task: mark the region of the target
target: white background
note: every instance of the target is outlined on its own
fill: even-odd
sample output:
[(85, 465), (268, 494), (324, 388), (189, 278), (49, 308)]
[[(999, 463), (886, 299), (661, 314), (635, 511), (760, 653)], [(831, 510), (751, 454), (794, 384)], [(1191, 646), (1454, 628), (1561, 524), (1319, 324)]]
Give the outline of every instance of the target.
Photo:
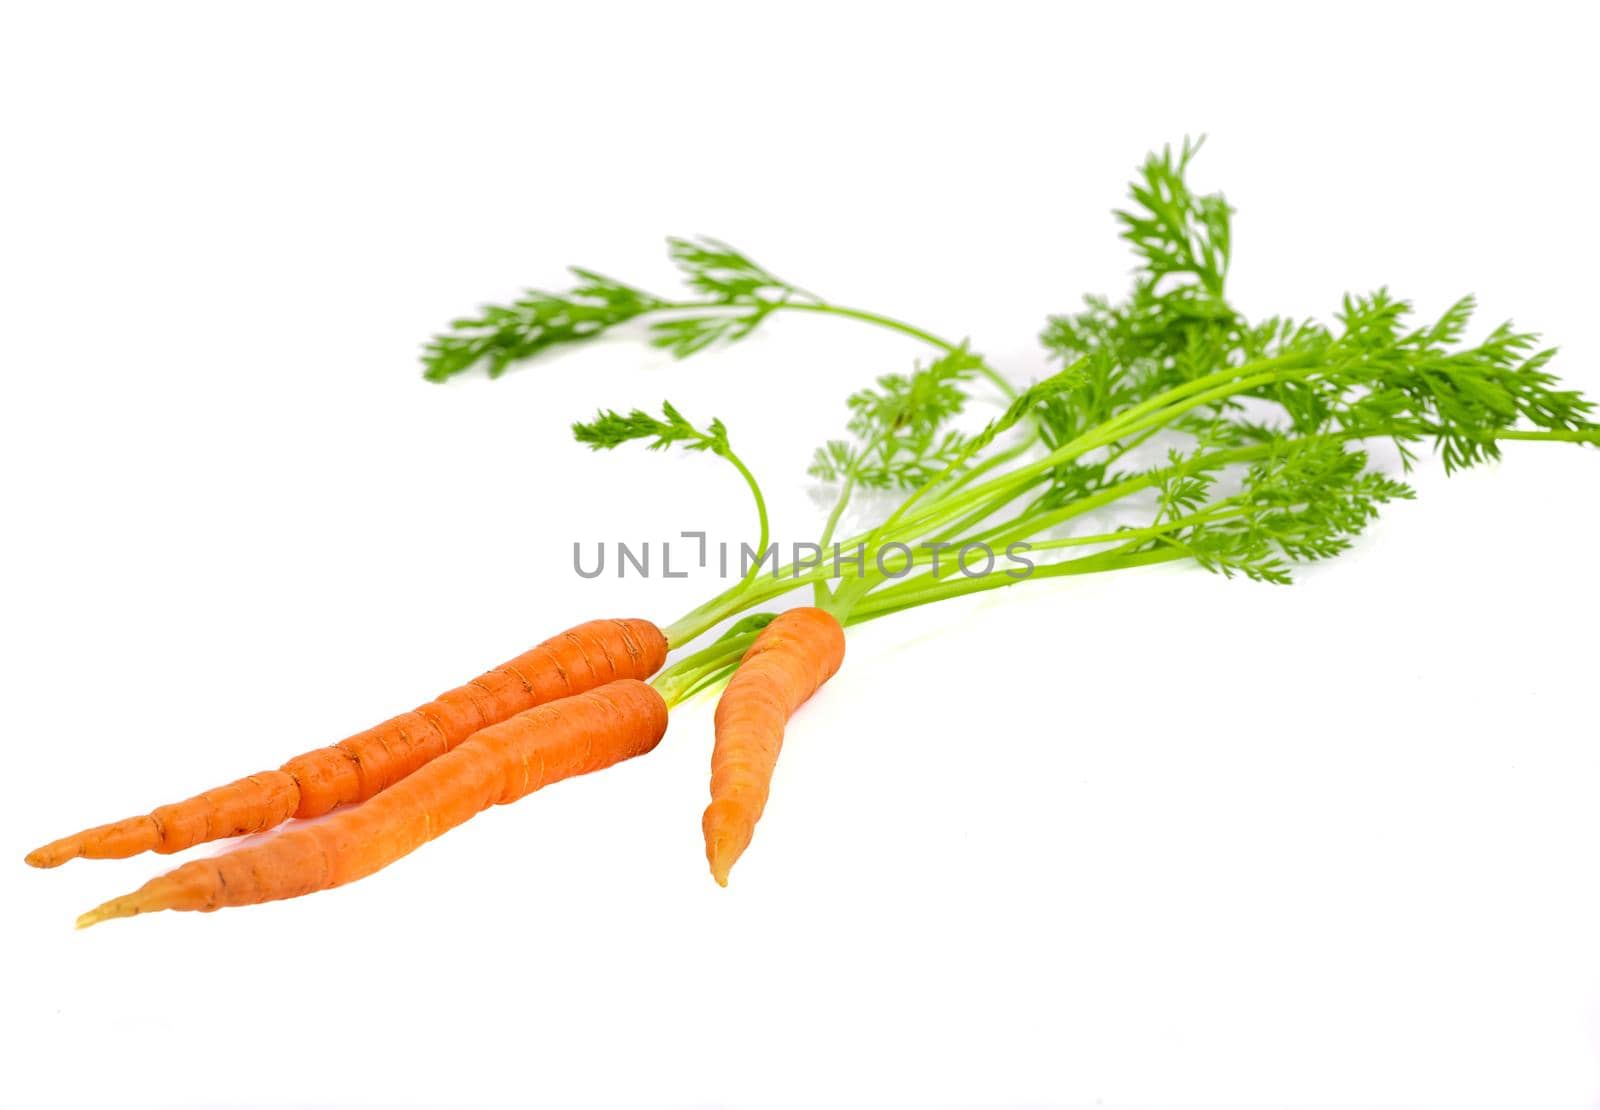
[(156, 857), (31, 872), (20, 857), (40, 841), (267, 767), (401, 710), (579, 620), (609, 614), (671, 620), (715, 583), (575, 579), (572, 539), (652, 539), (697, 526), (736, 541), (750, 528), (742, 487), (714, 459), (584, 452), (564, 430), (595, 407), (674, 400), (695, 417), (722, 416), (770, 491), (780, 537), (807, 539), (823, 515), (803, 468), (854, 387), (926, 354), (910, 341), (831, 319), (780, 318), (745, 345), (678, 364), (624, 339), (488, 380), (429, 386), (418, 377), (417, 345), (453, 315), (531, 284), (560, 285), (568, 261), (669, 290), (664, 234), (714, 233), (829, 298), (890, 312), (973, 342), (1020, 381), (1044, 370), (1037, 329), (1087, 291), (1120, 292), (1130, 262), (1108, 217), (1144, 151), (1190, 132), (1211, 135), (1194, 177), (1238, 206), (1233, 293), (1248, 313), (1328, 314), (1342, 292), (1387, 284), (1434, 311), (1462, 292), (1565, 345), (1557, 370), (1600, 393), (1593, 297), (1596, 78), (1586, 29), (1539, 6), (1185, 5), (279, 5), (14, 5), (0, 30), (3, 420), (5, 767), (0, 1103), (8, 1107), (1586, 1107), (1600, 1100), (1600, 816), (1593, 686), (1599, 451), (1513, 443), (1504, 462), (1447, 481), (1432, 466), (1353, 553), (1283, 589), (1227, 581), (1181, 566), (1026, 587), (853, 630), (845, 670), (794, 722), (758, 838), (725, 892), (706, 876), (699, 831), (711, 741), (709, 701), (683, 706), (657, 754), (485, 815), (365, 883), (302, 900), (212, 915), (165, 914), (74, 933), (73, 915), (171, 865)]

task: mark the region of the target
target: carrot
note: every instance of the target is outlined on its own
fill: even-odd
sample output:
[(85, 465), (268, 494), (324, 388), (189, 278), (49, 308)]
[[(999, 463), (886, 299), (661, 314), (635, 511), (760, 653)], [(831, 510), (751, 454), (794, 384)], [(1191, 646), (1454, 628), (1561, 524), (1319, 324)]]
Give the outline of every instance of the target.
[(77, 926), (159, 910), (213, 910), (299, 896), (348, 883), (376, 872), (490, 806), (513, 802), (549, 783), (593, 771), (653, 750), (665, 732), (669, 712), (660, 694), (642, 682), (626, 679), (533, 708), (482, 730), (382, 794), (320, 822), (294, 828), (261, 843), (186, 864), (79, 917)]
[(785, 611), (763, 630), (742, 658), (714, 713), (715, 742), (712, 760), (711, 802), (704, 813), (702, 823), (708, 861), (717, 883), (726, 887), (730, 869), (748, 846), (765, 805), (788, 719), (818, 688), (836, 673), (843, 660), (845, 645), (843, 630), (835, 618), (819, 608), (803, 607)]
[(123, 858), (147, 851), (170, 854), (203, 842), (263, 831), (291, 817), (308, 818), (373, 797), (480, 730), (534, 706), (585, 691), (620, 678), (646, 679), (661, 667), (668, 649), (664, 634), (648, 620), (592, 620), (547, 640), (530, 651), (412, 711), (332, 745), (294, 757), (279, 770), (259, 773), (143, 815), (86, 830), (38, 848), (25, 858), (35, 867), (54, 867), (74, 858)]

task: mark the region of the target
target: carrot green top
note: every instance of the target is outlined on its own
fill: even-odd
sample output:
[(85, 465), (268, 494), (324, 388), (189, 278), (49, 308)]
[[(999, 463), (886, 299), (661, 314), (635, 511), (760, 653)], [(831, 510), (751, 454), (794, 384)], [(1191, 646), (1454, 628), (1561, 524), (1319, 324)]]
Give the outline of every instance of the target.
[[(1228, 297), (1234, 211), (1221, 194), (1197, 191), (1189, 182), (1199, 142), (1146, 157), (1116, 218), (1138, 264), (1131, 290), (1119, 300), (1097, 296), (1047, 321), (1041, 339), (1060, 369), (1027, 387), (1017, 386), (968, 344), (882, 314), (826, 301), (717, 240), (670, 240), (671, 256), (687, 277), (688, 296), (663, 297), (583, 269), (567, 294), (537, 293), (457, 322), (425, 351), (426, 376), (439, 381), (485, 364), (491, 377), (555, 345), (585, 341), (623, 322), (643, 320), (651, 343), (681, 358), (743, 338), (780, 316), (805, 313), (890, 329), (932, 350), (932, 360), (850, 393), (844, 434), (823, 439), (810, 474), (838, 491), (818, 546), (837, 544), (852, 558), (810, 566), (795, 557), (770, 576), (751, 573), (665, 628), (673, 647), (683, 647), (730, 618), (758, 610), (798, 585), (810, 586), (817, 605), (847, 623), (1023, 581), (1189, 560), (1222, 575), (1286, 584), (1296, 563), (1336, 556), (1390, 502), (1413, 491), (1367, 455), (1369, 441), (1392, 443), (1407, 469), (1430, 447), (1450, 472), (1496, 458), (1508, 439), (1600, 444), (1591, 402), (1560, 385), (1547, 369), (1555, 352), (1508, 323), (1468, 338), (1474, 300), (1464, 296), (1433, 320), (1415, 321), (1410, 304), (1384, 289), (1343, 298), (1327, 324), (1299, 316), (1249, 320)], [(765, 502), (720, 420), (702, 428), (669, 404), (661, 413), (605, 411), (574, 428), (578, 440), (600, 450), (633, 441), (711, 451), (735, 464), (756, 496), (762, 550), (769, 530)], [(760, 628), (759, 616), (676, 663), (656, 681), (672, 700), (724, 678)], [(972, 544), (1003, 552), (1010, 544), (1029, 544), (1031, 575), (966, 575), (951, 555)], [(856, 491), (899, 491), (899, 506), (836, 541)], [(810, 393), (823, 377), (820, 371), (783, 388)], [(989, 418), (970, 421), (970, 409), (999, 401)], [(997, 297), (1010, 292), (1002, 274), (985, 286)]]

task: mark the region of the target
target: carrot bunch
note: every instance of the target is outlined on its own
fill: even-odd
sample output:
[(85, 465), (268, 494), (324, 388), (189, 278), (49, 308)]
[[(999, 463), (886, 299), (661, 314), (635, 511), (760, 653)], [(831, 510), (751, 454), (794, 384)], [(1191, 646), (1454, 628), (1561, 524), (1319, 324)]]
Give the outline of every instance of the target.
[[(666, 732), (669, 704), (658, 690), (643, 681), (660, 669), (668, 650), (665, 634), (647, 620), (612, 620), (582, 624), (429, 703), (332, 746), (293, 758), (278, 771), (263, 772), (143, 815), (79, 832), (34, 850), (26, 862), (50, 868), (74, 858), (120, 858), (146, 851), (172, 853), (203, 842), (266, 830), (291, 818), (318, 817), (337, 809), (326, 821), (299, 824), (255, 844), (181, 866), (78, 917), (78, 927), (159, 910), (212, 910), (290, 898), (346, 884), (378, 871), (493, 805), (512, 803), (553, 782), (604, 768), (653, 750)], [(747, 845), (764, 802), (786, 719), (840, 665), (844, 637), (837, 620), (817, 609), (797, 609), (778, 618), (755, 639), (719, 707), (711, 805), (706, 814), (706, 849), (719, 883), (726, 884), (728, 866)]]
[[(332, 813), (231, 853), (190, 863), (84, 915), (81, 924), (161, 909), (211, 909), (297, 896), (366, 877), (486, 808), (654, 749), (675, 704), (726, 683), (715, 713), (709, 800), (701, 819), (707, 862), (719, 885), (749, 847), (766, 805), (790, 718), (842, 665), (846, 626), (928, 604), (1034, 581), (1185, 561), (1228, 577), (1287, 584), (1294, 565), (1348, 549), (1387, 503), (1414, 493), (1366, 454), (1368, 440), (1392, 443), (1408, 467), (1430, 442), (1450, 472), (1498, 458), (1506, 441), (1600, 444), (1591, 402), (1557, 382), (1534, 335), (1503, 325), (1470, 343), (1471, 297), (1422, 325), (1386, 290), (1346, 297), (1329, 325), (1300, 317), (1249, 321), (1228, 298), (1233, 209), (1220, 194), (1193, 191), (1187, 177), (1199, 143), (1148, 156), (1117, 219), (1140, 265), (1126, 299), (1089, 298), (1081, 310), (1051, 317), (1041, 338), (1060, 370), (1020, 386), (968, 345), (878, 313), (826, 301), (715, 239), (670, 241), (691, 294), (665, 298), (583, 269), (566, 294), (536, 293), (457, 321), (425, 349), (425, 376), (436, 382), (484, 365), (492, 376), (557, 344), (582, 344), (620, 324), (645, 322), (651, 343), (681, 358), (742, 338), (782, 314), (805, 313), (886, 329), (931, 348), (933, 359), (850, 394), (845, 437), (824, 440), (808, 472), (837, 493), (817, 540), (784, 562), (770, 536), (766, 499), (720, 419), (699, 426), (668, 402), (655, 412), (605, 410), (572, 428), (577, 441), (599, 451), (632, 442), (711, 453), (735, 469), (754, 501), (759, 540), (738, 581), (662, 628), (643, 620), (588, 622), (413, 710), (350, 738), (192, 798), (60, 839), (29, 853), (31, 865), (172, 851)], [(858, 491), (898, 492), (900, 503), (852, 536), (836, 538)], [(989, 419), (973, 427), (969, 411), (999, 399)], [(814, 605), (794, 609), (786, 597), (808, 589)]]

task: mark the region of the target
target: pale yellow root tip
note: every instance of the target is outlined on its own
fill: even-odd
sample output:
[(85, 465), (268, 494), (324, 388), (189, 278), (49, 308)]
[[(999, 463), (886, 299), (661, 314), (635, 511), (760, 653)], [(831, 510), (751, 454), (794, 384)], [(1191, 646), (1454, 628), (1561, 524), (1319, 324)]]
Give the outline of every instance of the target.
[(727, 887), (731, 869), (740, 854), (732, 850), (727, 841), (717, 837), (708, 848), (708, 860), (713, 877), (720, 887)]
[(147, 911), (165, 908), (148, 898), (139, 897), (144, 892), (136, 892), (109, 901), (79, 916), (76, 920), (76, 928), (83, 929), (107, 920), (133, 916)]

